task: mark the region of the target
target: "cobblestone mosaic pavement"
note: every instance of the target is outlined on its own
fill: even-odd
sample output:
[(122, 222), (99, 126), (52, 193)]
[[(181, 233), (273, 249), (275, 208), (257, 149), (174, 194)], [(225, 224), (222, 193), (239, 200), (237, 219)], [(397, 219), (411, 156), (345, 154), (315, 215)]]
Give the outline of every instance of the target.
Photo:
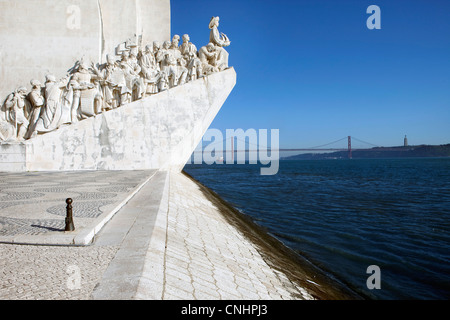
[(113, 209), (150, 176), (150, 171), (85, 171), (83, 172), (56, 172), (22, 173), (13, 174), (9, 173), (0, 173), (0, 240), (4, 241), (9, 237), (20, 235), (39, 235), (64, 231), (66, 211), (66, 205), (65, 201), (68, 197), (73, 199), (73, 214), (75, 226), (78, 230), (87, 226), (104, 213)]
[[(21, 173), (16, 174), (0, 173), (0, 241), (19, 235), (51, 236), (55, 234), (64, 234), (66, 208), (65, 199), (69, 197), (73, 198), (73, 213), (76, 229), (81, 230), (95, 222), (98, 217), (114, 208), (134, 190), (151, 177), (155, 170), (150, 171), (71, 172)], [(119, 243), (95, 244), (84, 246), (24, 245), (0, 243), (0, 300), (82, 300), (89, 299), (92, 291), (119, 248)]]
[(83, 247), (16, 245), (12, 244), (0, 244), (0, 300), (88, 300), (92, 291), (118, 249), (118, 246), (91, 246)]

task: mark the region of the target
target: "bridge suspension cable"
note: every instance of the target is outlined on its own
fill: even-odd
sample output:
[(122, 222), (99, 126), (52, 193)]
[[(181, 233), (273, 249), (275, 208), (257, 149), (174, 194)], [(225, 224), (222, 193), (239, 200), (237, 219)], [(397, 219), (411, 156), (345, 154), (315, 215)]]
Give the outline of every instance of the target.
[(368, 142), (364, 141), (352, 136), (351, 138), (357, 140), (359, 142), (364, 143), (370, 145), (374, 147), (379, 147), (379, 146)]
[(324, 147), (329, 145), (334, 144), (336, 143), (344, 140), (348, 138), (347, 137), (343, 137), (345, 138), (342, 138), (338, 140), (325, 144), (313, 147), (307, 148), (308, 149), (315, 149)]

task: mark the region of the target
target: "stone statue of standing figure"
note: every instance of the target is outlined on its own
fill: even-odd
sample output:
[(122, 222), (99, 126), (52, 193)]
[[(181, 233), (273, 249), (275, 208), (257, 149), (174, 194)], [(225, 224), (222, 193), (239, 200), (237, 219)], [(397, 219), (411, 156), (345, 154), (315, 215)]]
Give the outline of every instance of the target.
[(210, 43), (215, 45), (218, 52), (217, 61), (217, 66), (220, 71), (224, 70), (228, 68), (228, 63), (229, 53), (223, 47), (227, 47), (232, 43), (229, 39), (224, 33), (220, 33), (218, 29), (219, 23), (219, 17), (212, 17), (209, 24), (210, 34)]
[(28, 96), (28, 98), (31, 104), (31, 109), (32, 107), (31, 113), (29, 117), (29, 123), (28, 130), (25, 137), (27, 139), (31, 138), (37, 134), (36, 129), (36, 125), (45, 105), (45, 99), (43, 95), (41, 83), (36, 79), (29, 81), (32, 87), (31, 91)]
[(16, 137), (18, 141), (24, 140), (26, 132), (27, 132), (29, 123), (28, 118), (28, 114), (31, 108), (30, 103), (26, 100), (27, 90), (25, 87), (19, 87), (14, 93), (10, 94), (6, 100), (5, 104), (6, 110), (6, 120), (10, 122), (13, 126), (14, 132)]
[(50, 74), (46, 76), (46, 79), (44, 92), (45, 102), (46, 100), (45, 106), (43, 106), (38, 119), (35, 124), (35, 128), (33, 128), (33, 131), (37, 131), (39, 133), (43, 133), (52, 131), (58, 128), (61, 123), (60, 123), (64, 110), (70, 111), (70, 107), (63, 109), (61, 102), (64, 101), (64, 90), (68, 82), (69, 78), (67, 77), (58, 81), (56, 80), (55, 76)]

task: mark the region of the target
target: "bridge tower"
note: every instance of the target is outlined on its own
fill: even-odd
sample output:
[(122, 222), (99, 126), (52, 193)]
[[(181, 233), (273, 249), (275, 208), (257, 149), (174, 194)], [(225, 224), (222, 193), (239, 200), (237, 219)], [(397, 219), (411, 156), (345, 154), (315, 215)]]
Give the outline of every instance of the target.
[(351, 140), (351, 136), (348, 136), (348, 158), (351, 159), (352, 159), (352, 153)]
[(233, 164), (234, 162), (234, 137), (229, 138), (231, 139), (231, 158)]

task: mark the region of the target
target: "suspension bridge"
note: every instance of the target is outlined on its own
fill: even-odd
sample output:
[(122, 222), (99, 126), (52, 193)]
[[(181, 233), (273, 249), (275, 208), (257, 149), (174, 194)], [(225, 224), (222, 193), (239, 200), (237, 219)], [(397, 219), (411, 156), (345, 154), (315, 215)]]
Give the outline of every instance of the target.
[[(234, 137), (230, 137), (213, 143), (207, 146), (212, 150), (212, 146), (221, 144), (223, 147), (223, 143), (230, 139), (230, 143), (223, 149), (223, 153), (231, 152), (232, 157), (236, 153), (241, 153), (258, 152), (262, 149), (268, 152), (314, 152), (318, 153), (331, 152), (347, 151), (348, 158), (352, 159), (352, 152), (355, 151), (364, 150), (368, 151), (374, 148), (382, 148), (380, 146), (351, 136), (347, 136), (331, 142), (316, 146), (304, 148), (272, 148), (265, 146), (261, 146), (257, 144)], [(363, 148), (360, 147), (356, 148), (352, 148), (352, 142), (353, 140), (367, 146)], [(342, 142), (346, 140), (346, 147), (331, 147)], [(245, 147), (244, 149), (238, 149), (234, 147), (239, 143), (244, 143)], [(399, 147), (382, 147), (385, 150), (393, 150)], [(201, 153), (205, 151), (205, 149), (201, 150), (196, 149), (193, 153)]]

